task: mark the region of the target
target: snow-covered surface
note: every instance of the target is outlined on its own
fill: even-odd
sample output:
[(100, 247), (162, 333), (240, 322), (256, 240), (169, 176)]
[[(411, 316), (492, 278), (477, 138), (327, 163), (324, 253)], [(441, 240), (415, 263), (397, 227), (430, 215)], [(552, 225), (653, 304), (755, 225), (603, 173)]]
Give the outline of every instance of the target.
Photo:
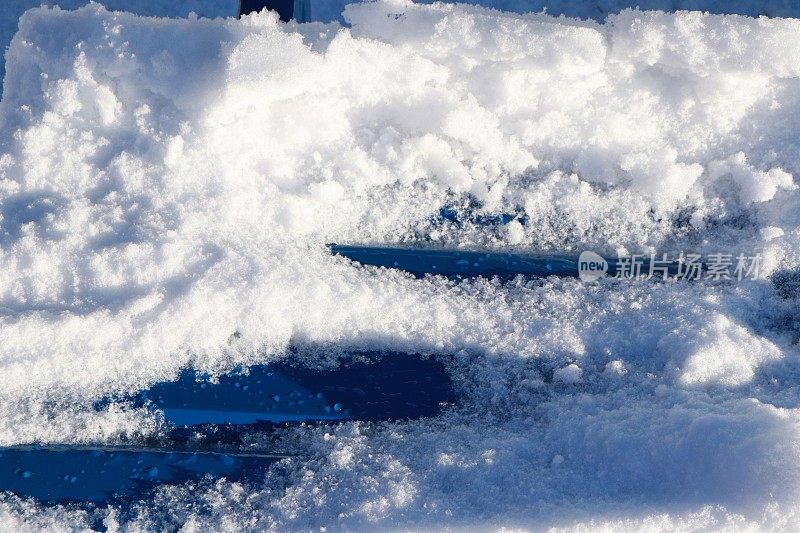
[[(629, 8), (670, 11), (681, 10), (695, 10), (721, 14), (737, 14), (753, 16), (790, 17), (800, 17), (800, 6), (793, 0), (573, 0), (467, 0), (463, 3), (485, 6), (515, 13), (533, 13), (546, 12), (550, 15), (592, 19), (603, 23), (607, 16)], [(232, 17), (237, 14), (239, 0), (93, 0), (108, 9), (135, 13), (143, 16), (166, 17), (186, 17), (193, 14), (204, 18)], [(0, 5), (0, 49), (5, 50), (16, 32), (18, 19), (27, 9), (43, 6), (59, 6), (65, 9), (75, 9), (88, 4), (92, 0), (1, 0)], [(359, 0), (310, 0), (310, 18), (315, 21), (348, 23), (342, 15), (346, 6)], [(0, 79), (4, 74), (4, 63), (0, 60)], [(433, 3), (435, 0), (421, 0), (417, 3)]]
[[(239, 0), (101, 0), (100, 3), (110, 10), (117, 10), (133, 12), (143, 16), (166, 17), (186, 17), (193, 13), (197, 15), (209, 18), (220, 17), (231, 17), (237, 14)], [(87, 5), (92, 0), (1, 0), (0, 5), (0, 50), (5, 51), (17, 29), (20, 16), (27, 10), (41, 6), (59, 6), (65, 9), (74, 9)], [(4, 63), (0, 60), (0, 78), (4, 72)]]
[[(800, 6), (793, 0), (560, 0), (467, 0), (463, 3), (486, 6), (501, 10), (519, 13), (535, 13), (544, 12), (556, 16), (562, 15), (604, 22), (609, 14), (618, 13), (627, 8), (670, 11), (681, 10), (695, 10), (721, 14), (737, 14), (753, 16), (790, 17), (800, 17)], [(94, 0), (108, 9), (131, 12), (144, 16), (171, 17), (186, 17), (192, 14), (208, 18), (236, 16), (239, 0)], [(25, 10), (43, 5), (59, 6), (65, 9), (74, 9), (88, 4), (91, 0), (1, 0), (0, 5), (0, 49), (5, 50), (17, 28), (17, 21)], [(311, 20), (323, 22), (338, 21), (346, 24), (343, 14), (346, 5), (359, 0), (309, 0)], [(4, 63), (0, 60), (0, 77), (3, 76)], [(418, 3), (433, 3), (434, 0), (422, 0)]]
[[(794, 0), (464, 0), (464, 4), (480, 5), (500, 10), (518, 13), (537, 13), (545, 11), (549, 14), (555, 16), (563, 15), (569, 17), (595, 20), (603, 23), (607, 16), (631, 8), (667, 11), (688, 10), (703, 11), (715, 14), (737, 14), (757, 17), (763, 15), (774, 17), (796, 17), (800, 15), (800, 5)], [(342, 13), (345, 6), (355, 0), (311, 0), (311, 12), (314, 19), (320, 21), (329, 21), (338, 20), (345, 22)], [(416, 3), (432, 4), (437, 0), (421, 0)]]
[[(171, 524), (235, 529), (426, 529), (448, 527), (663, 529), (798, 527), (800, 409), (798, 355), (800, 279), (800, 150), (800, 20), (623, 10), (604, 24), (441, 4), (429, 6), (394, 1), (349, 6), (350, 29), (324, 24), (282, 25), (270, 14), (235, 19), (151, 19), (90, 6), (73, 12), (44, 8), (26, 12), (9, 50), (0, 127), (0, 443), (111, 441), (153, 434), (159, 426), (147, 413), (114, 406), (97, 415), (91, 405), (98, 397), (172, 378), (185, 366), (214, 371), (288, 356), (309, 366), (357, 349), (436, 353), (448, 364), (463, 400), (436, 420), (300, 430), (283, 438), (312, 453), (277, 466), (259, 488), (224, 483), (164, 490), (130, 517), (111, 510), (105, 522), (165, 530)], [(765, 279), (735, 283), (548, 280), (507, 284), (414, 279), (396, 272), (358, 269), (325, 250), (327, 242), (418, 243), (458, 246), (644, 252), (762, 252)], [(40, 508), (7, 496), (0, 506), (4, 529), (71, 528), (93, 521), (82, 511)], [(511, 224), (440, 222), (434, 216), (444, 205), (475, 215), (518, 214)]]

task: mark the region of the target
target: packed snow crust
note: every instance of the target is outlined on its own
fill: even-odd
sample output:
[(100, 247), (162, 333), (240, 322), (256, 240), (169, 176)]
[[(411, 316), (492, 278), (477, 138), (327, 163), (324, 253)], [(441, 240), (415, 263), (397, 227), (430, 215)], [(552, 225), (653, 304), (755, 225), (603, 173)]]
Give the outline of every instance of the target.
[[(800, 485), (799, 306), (800, 206), (800, 20), (626, 10), (604, 23), (508, 13), (476, 7), (389, 1), (351, 5), (344, 13), (349, 24), (280, 24), (272, 13), (237, 19), (157, 19), (110, 11), (96, 4), (74, 11), (46, 8), (25, 12), (8, 53), (0, 126), (0, 444), (106, 442), (158, 434), (160, 424), (151, 414), (116, 404), (94, 413), (96, 399), (176, 377), (187, 366), (210, 372), (283, 358), (317, 366), (360, 349), (433, 354), (448, 364), (463, 401), (434, 420), (297, 429), (280, 438), (311, 453), (279, 464), (256, 488), (222, 482), (165, 489), (133, 510), (96, 511), (109, 528), (270, 529), (606, 528), (610, 529), (797, 528)], [(355, 266), (325, 249), (328, 242), (401, 243), (502, 249), (672, 253), (680, 251), (763, 253), (762, 278), (740, 282), (578, 281), (453, 282)], [(71, 528), (93, 524), (99, 516), (75, 509), (45, 508), (6, 496), (0, 505), (3, 528)], [(443, 207), (460, 214), (461, 223), (437, 216)], [(253, 449), (276, 445), (251, 436)]]

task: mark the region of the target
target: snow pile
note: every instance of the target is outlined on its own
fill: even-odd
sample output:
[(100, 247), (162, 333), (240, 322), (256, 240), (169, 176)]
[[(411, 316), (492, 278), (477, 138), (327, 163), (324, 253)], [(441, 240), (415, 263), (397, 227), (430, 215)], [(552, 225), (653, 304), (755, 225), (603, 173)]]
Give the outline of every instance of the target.
[[(609, 14), (618, 13), (627, 8), (670, 11), (679, 10), (695, 10), (721, 14), (737, 14), (753, 16), (788, 17), (800, 17), (800, 8), (790, 0), (742, 0), (736, 1), (702, 0), (598, 0), (590, 2), (583, 0), (468, 0), (463, 3), (480, 5), (517, 13), (546, 12), (551, 15), (592, 19), (602, 23)], [(238, 0), (93, 0), (111, 10), (129, 11), (143, 16), (174, 17), (186, 17), (192, 14), (208, 18), (236, 16), (238, 8)], [(0, 5), (0, 47), (5, 50), (17, 29), (17, 21), (26, 10), (44, 5), (59, 6), (65, 9), (75, 9), (87, 4), (92, 0), (4, 0)], [(346, 6), (359, 0), (310, 0), (311, 19), (323, 22), (337, 21), (346, 23), (343, 13)], [(0, 63), (0, 76), (4, 75), (4, 64)], [(417, 3), (432, 3), (434, 0), (422, 0)]]
[[(209, 18), (218, 17), (229, 17), (237, 15), (238, 5), (238, 0), (134, 0), (102, 0), (98, 2), (111, 10), (131, 11), (144, 16), (175, 17), (187, 17), (192, 13)], [(74, 9), (87, 5), (91, 0), (3, 0), (0, 4), (0, 48), (4, 53), (18, 27), (18, 19), (26, 10), (44, 5), (59, 6), (65, 9)], [(5, 63), (0, 61), (0, 77), (4, 74)]]
[[(268, 13), (242, 19), (149, 19), (90, 6), (74, 12), (43, 8), (26, 12), (9, 51), (0, 124), (0, 443), (101, 441), (152, 434), (158, 425), (144, 413), (113, 405), (98, 416), (90, 409), (95, 398), (172, 378), (186, 365), (213, 372), (288, 356), (309, 365), (356, 350), (391, 350), (439, 354), (450, 367), (464, 402), (436, 420), (370, 426), (354, 423), (285, 435), (313, 453), (278, 466), (259, 488), (225, 483), (166, 489), (131, 518), (139, 526), (166, 530), (170, 521), (200, 528), (347, 529), (524, 525), (642, 527), (795, 524), (800, 477), (797, 372), (800, 218), (798, 210), (800, 83), (800, 21), (626, 11), (602, 25), (538, 15), (515, 15), (474, 7), (383, 2), (348, 6), (349, 29), (324, 24), (284, 25)], [(325, 249), (333, 241), (572, 249), (764, 253), (766, 278), (739, 283), (667, 283), (563, 280), (453, 283), (355, 267)], [(37, 509), (8, 498), (0, 506), (8, 525), (87, 522), (83, 514)], [(460, 215), (461, 223), (437, 216), (443, 207)]]

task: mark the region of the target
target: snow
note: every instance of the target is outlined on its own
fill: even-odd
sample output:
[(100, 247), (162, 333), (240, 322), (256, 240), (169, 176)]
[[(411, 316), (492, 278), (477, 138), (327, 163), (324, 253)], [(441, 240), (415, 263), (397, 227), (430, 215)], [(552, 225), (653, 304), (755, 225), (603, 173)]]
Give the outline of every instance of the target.
[[(517, 13), (531, 13), (546, 12), (554, 16), (562, 15), (604, 22), (608, 15), (630, 8), (671, 11), (680, 10), (692, 10), (755, 16), (765, 15), (773, 17), (800, 17), (800, 8), (791, 0), (597, 0), (593, 1), (579, 0), (469, 0), (464, 3), (486, 6)], [(186, 17), (192, 14), (208, 18), (236, 16), (239, 0), (94, 0), (111, 10), (129, 11), (144, 16), (171, 17)], [(91, 0), (4, 0), (0, 4), (0, 47), (5, 50), (17, 28), (17, 21), (25, 10), (43, 5), (56, 5), (66, 9), (74, 9), (88, 4)], [(359, 0), (310, 0), (311, 20), (326, 22), (336, 21), (347, 23), (343, 15), (346, 5)], [(0, 76), (3, 75), (4, 64), (0, 63)], [(418, 3), (431, 3), (435, 0), (423, 0)]]
[[(122, 0), (103, 0), (99, 2), (110, 10), (131, 11), (144, 16), (171, 17), (186, 17), (193, 13), (202, 16), (210, 18), (219, 17), (231, 17), (237, 15), (238, 5), (238, 0)], [(0, 4), (0, 49), (5, 51), (18, 28), (18, 21), (20, 17), (26, 10), (46, 5), (51, 6), (59, 6), (65, 9), (75, 9), (88, 4), (92, 0), (3, 0)], [(0, 62), (0, 77), (4, 74), (5, 63)]]
[[(794, 0), (588, 0), (466, 0), (460, 3), (484, 6), (500, 10), (518, 13), (537, 13), (544, 12), (556, 17), (562, 15), (569, 17), (593, 20), (603, 23), (608, 15), (632, 8), (647, 10), (675, 11), (684, 10), (704, 11), (716, 14), (738, 14), (756, 17), (763, 15), (773, 17), (797, 17), (800, 9)], [(342, 16), (343, 8), (354, 0), (311, 0), (311, 12), (314, 20), (347, 22)], [(421, 0), (415, 3), (432, 4), (437, 0)]]
[[(504, 12), (476, 7), (391, 1), (351, 5), (344, 13), (351, 26), (279, 23), (276, 17), (155, 19), (88, 6), (75, 11), (47, 8), (26, 11), (8, 51), (0, 124), (0, 443), (107, 442), (158, 434), (159, 422), (145, 412), (113, 404), (98, 414), (91, 407), (97, 398), (173, 378), (186, 366), (212, 372), (286, 357), (311, 366), (359, 349), (434, 354), (448, 364), (462, 403), (431, 420), (370, 425), (356, 422), (287, 431), (281, 438), (311, 453), (277, 465), (259, 487), (220, 482), (169, 488), (131, 510), (96, 511), (109, 528), (343, 530), (474, 528), (661, 529), (797, 528), (800, 479), (798, 375), (800, 228), (799, 191), (800, 20), (625, 10), (600, 22)], [(689, 251), (764, 254), (762, 278), (737, 282), (577, 281), (452, 282), (354, 266), (324, 248), (328, 242), (401, 243), (472, 247), (644, 253)], [(4, 529), (73, 528), (93, 523), (92, 512), (42, 507), (7, 496), (0, 501)], [(178, 15), (222, 5), (186, 3), (145, 14)], [(461, 224), (435, 218), (443, 205), (465, 216)], [(253, 449), (280, 445), (254, 434)], [(480, 222), (509, 212), (509, 224)]]
[(556, 369), (553, 376), (553, 381), (558, 383), (573, 384), (581, 382), (582, 370), (577, 364), (572, 363), (562, 368)]

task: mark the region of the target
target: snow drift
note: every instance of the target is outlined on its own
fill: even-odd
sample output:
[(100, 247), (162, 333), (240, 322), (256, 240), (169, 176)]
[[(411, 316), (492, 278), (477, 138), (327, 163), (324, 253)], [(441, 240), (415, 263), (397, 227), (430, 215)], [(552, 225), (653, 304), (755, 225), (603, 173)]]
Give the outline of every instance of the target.
[[(184, 366), (212, 372), (285, 357), (313, 366), (356, 350), (419, 352), (443, 357), (461, 390), (462, 405), (433, 420), (375, 426), (353, 423), (292, 434), (313, 454), (283, 463), (257, 488), (228, 484), (167, 489), (128, 518), (143, 527), (350, 528), (577, 525), (582, 521), (619, 528), (794, 525), (800, 475), (797, 382), (799, 193), (800, 20), (625, 11), (602, 24), (537, 15), (515, 15), (476, 7), (385, 2), (348, 6), (349, 30), (334, 24), (281, 24), (270, 14), (227, 20), (142, 18), (93, 5), (73, 12), (46, 8), (27, 11), (9, 50), (0, 117), (0, 443), (105, 441), (154, 434), (159, 424), (144, 412), (115, 405), (95, 414), (93, 400), (175, 377)], [(765, 277), (739, 283), (678, 283), (556, 280), (515, 282), (420, 280), (393, 271), (360, 269), (326, 252), (327, 242), (420, 243), (486, 248), (593, 249), (608, 252), (693, 251), (762, 253)], [(86, 523), (83, 512), (37, 508), (8, 497), (0, 510), (9, 527)], [(443, 207), (460, 214), (460, 223), (438, 216)], [(104, 518), (109, 526), (123, 520), (113, 510)]]

